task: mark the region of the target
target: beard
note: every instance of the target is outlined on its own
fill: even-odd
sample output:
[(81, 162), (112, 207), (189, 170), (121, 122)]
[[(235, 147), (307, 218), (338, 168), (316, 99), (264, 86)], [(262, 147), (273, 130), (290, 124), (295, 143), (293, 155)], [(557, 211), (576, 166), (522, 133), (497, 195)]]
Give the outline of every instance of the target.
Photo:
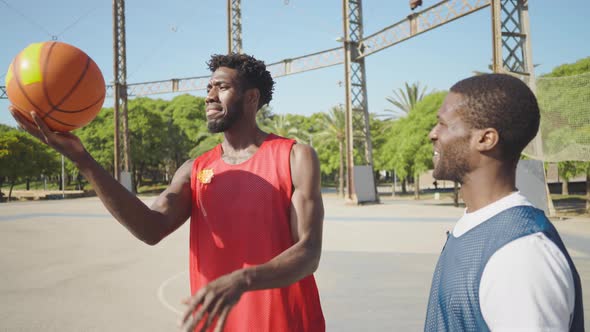
[(466, 176), (471, 170), (468, 159), (467, 148), (469, 145), (470, 136), (459, 138), (440, 147), (438, 160), (434, 166), (433, 177), (438, 180), (446, 180), (455, 181), (462, 184)]
[(225, 117), (219, 119), (209, 120), (207, 122), (207, 128), (210, 133), (217, 133), (224, 132), (233, 126), (242, 116), (242, 112), (240, 109), (232, 108), (228, 108), (228, 111)]

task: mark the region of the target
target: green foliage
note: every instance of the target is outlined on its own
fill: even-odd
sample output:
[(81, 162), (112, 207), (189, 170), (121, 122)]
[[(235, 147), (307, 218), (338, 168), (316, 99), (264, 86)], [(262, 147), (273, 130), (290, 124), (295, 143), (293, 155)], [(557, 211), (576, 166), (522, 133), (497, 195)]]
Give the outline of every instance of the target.
[(327, 175), (331, 175), (339, 171), (340, 164), (341, 160), (340, 158), (344, 158), (344, 151), (342, 157), (339, 152), (339, 143), (334, 140), (328, 140), (326, 141), (322, 141), (316, 146), (316, 150), (318, 154), (318, 158), (320, 163), (320, 170), (322, 174)]
[(394, 121), (388, 120), (382, 121), (378, 119), (371, 113), (370, 120), (370, 128), (374, 154), (373, 158), (374, 170), (384, 170), (391, 169), (386, 166), (386, 161), (380, 153), (381, 148), (385, 143), (388, 139), (391, 127)]
[(212, 149), (217, 145), (221, 143), (223, 139), (223, 135), (219, 133), (220, 134), (215, 134), (209, 135), (204, 139), (199, 142), (189, 153), (190, 158), (195, 158), (204, 153)]
[(404, 87), (405, 89), (400, 88), (397, 90), (393, 90), (394, 96), (392, 97), (386, 97), (386, 100), (396, 107), (393, 109), (385, 109), (386, 112), (390, 113), (387, 117), (387, 119), (393, 119), (404, 116), (408, 115), (412, 111), (416, 105), (424, 96), (427, 90), (427, 86), (421, 87), (419, 82), (415, 82), (410, 85), (406, 82)]
[[(346, 143), (345, 140), (345, 112), (342, 107), (338, 106), (330, 109), (328, 114), (323, 113), (319, 114), (314, 118), (318, 119), (313, 126), (321, 128), (320, 132), (314, 136), (314, 146), (316, 149), (320, 163), (321, 173), (328, 175), (339, 169), (344, 157), (345, 159), (344, 151)], [(342, 154), (339, 152), (342, 148)]]
[(558, 162), (558, 174), (561, 179), (568, 181), (574, 177), (587, 171), (589, 163), (585, 162), (568, 161)]
[(559, 66), (555, 68), (549, 73), (542, 77), (561, 77), (577, 75), (590, 72), (590, 57), (585, 58), (581, 59), (572, 64), (564, 64)]
[(0, 187), (4, 182), (8, 182), (12, 187), (17, 181), (39, 176), (42, 174), (49, 175), (57, 173), (60, 165), (57, 154), (49, 149), (27, 133), (15, 129), (3, 128), (4, 130), (0, 131)]
[(135, 103), (131, 102), (129, 106), (130, 150), (131, 150), (131, 158), (135, 172), (135, 176), (138, 186), (145, 175), (145, 172), (158, 170), (162, 166), (161, 162), (167, 159), (167, 147), (171, 144), (161, 112), (154, 109), (143, 103)]
[(169, 138), (168, 153), (170, 163), (173, 169), (177, 169), (185, 160), (192, 156), (191, 151), (195, 146), (199, 146), (211, 135), (207, 130), (205, 110), (206, 107), (204, 98), (197, 97), (186, 94), (175, 97), (172, 101), (167, 104), (163, 114), (165, 124), (167, 128), (167, 134)]
[(10, 182), (14, 182), (18, 178), (34, 172), (34, 162), (32, 162), (34, 155), (34, 140), (24, 133), (14, 130), (4, 132), (0, 136), (0, 176)]
[(1, 124), (0, 125), (0, 133), (2, 132), (11, 131), (9, 130), (14, 130), (16, 129), (12, 127), (7, 125)]
[(297, 127), (291, 123), (289, 115), (275, 115), (267, 121), (265, 127), (262, 129), (280, 136), (295, 139), (300, 142), (305, 142), (305, 140), (301, 138), (304, 137), (303, 133)]
[(380, 166), (379, 169), (395, 170), (396, 174), (401, 178), (420, 174), (428, 169), (432, 168), (432, 145), (427, 135), (436, 123), (436, 113), (446, 96), (447, 92), (438, 92), (427, 95), (419, 102), (415, 106), (408, 116), (391, 122), (381, 127), (382, 132), (376, 131), (374, 136), (383, 139), (384, 143), (377, 147), (375, 157), (375, 164)]
[(191, 144), (196, 144), (203, 138), (202, 135), (207, 132), (206, 126), (205, 103), (204, 98), (192, 96), (187, 94), (175, 97), (171, 102), (170, 101), (164, 110), (164, 115), (168, 120), (171, 119), (174, 126), (169, 129), (179, 130)]
[[(114, 120), (113, 116), (114, 112), (113, 108), (103, 108), (92, 122), (74, 132), (81, 140), (87, 150), (91, 153), (95, 160), (106, 169), (112, 172), (113, 168), (114, 145), (113, 141), (114, 131)], [(68, 169), (73, 166), (68, 162)]]
[(259, 109), (256, 115), (256, 119), (258, 126), (264, 130), (265, 130), (267, 124), (274, 115), (272, 112), (272, 108), (268, 105), (264, 105), (261, 109)]

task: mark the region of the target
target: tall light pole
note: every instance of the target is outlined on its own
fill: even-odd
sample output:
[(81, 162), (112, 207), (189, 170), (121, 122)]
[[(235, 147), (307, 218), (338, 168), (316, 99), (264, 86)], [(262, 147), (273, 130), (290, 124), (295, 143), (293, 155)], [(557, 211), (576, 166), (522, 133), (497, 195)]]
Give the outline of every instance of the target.
[[(125, 186), (128, 190), (132, 190), (131, 178), (130, 174), (131, 170), (131, 163), (129, 139), (128, 114), (128, 99), (126, 77), (126, 48), (125, 25), (125, 0), (113, 0), (113, 20), (114, 80), (113, 84), (114, 98), (114, 173), (115, 178)], [(125, 176), (121, 177), (120, 156), (120, 141), (121, 136), (120, 129), (121, 124), (123, 130), (122, 134), (123, 156), (123, 169)]]

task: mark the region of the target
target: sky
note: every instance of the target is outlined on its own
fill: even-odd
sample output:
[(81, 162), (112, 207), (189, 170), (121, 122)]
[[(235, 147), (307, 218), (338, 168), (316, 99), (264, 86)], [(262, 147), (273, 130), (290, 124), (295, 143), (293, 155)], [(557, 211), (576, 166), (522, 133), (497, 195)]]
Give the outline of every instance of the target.
[[(225, 0), (126, 0), (127, 84), (208, 75), (206, 64), (210, 54), (227, 53), (227, 9)], [(446, 90), (458, 80), (473, 75), (473, 71), (486, 71), (492, 59), (491, 8), (487, 8), (367, 57), (366, 66), (369, 112), (381, 114), (392, 105), (385, 99), (406, 83), (418, 82), (430, 90)], [(112, 1), (44, 0), (0, 0), (0, 85), (4, 85), (4, 80), (9, 63), (27, 45), (56, 38), (79, 48), (89, 54), (101, 69), (107, 83), (113, 80), (113, 58)], [(269, 64), (282, 60), (341, 46), (338, 38), (342, 36), (342, 0), (242, 0), (243, 51)], [(556, 66), (590, 56), (590, 21), (586, 18), (590, 10), (590, 0), (561, 1), (537, 0), (529, 3), (533, 63), (538, 64), (536, 75), (549, 72)], [(274, 97), (270, 104), (274, 114), (308, 114), (326, 112), (332, 107), (344, 102), (344, 67), (340, 65), (276, 79)], [(364, 35), (369, 35), (405, 18), (411, 11), (406, 0), (363, 0)], [(0, 123), (14, 126), (15, 122), (8, 111), (9, 101), (3, 98), (0, 102)], [(424, 0), (423, 9), (439, 1)], [(112, 107), (114, 100), (107, 98), (103, 107)], [(169, 99), (175, 95), (154, 95), (153, 98)], [(205, 91), (193, 91), (192, 95), (205, 96)]]

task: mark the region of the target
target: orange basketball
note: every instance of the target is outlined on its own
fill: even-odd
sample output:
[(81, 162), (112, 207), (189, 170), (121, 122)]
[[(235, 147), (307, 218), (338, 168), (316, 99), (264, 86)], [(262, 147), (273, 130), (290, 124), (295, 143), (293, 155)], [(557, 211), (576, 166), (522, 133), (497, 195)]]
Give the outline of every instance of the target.
[(52, 130), (64, 132), (79, 128), (87, 124), (95, 118), (103, 105), (106, 91), (104, 77), (96, 64), (86, 53), (73, 46), (62, 42), (50, 41), (49, 42), (35, 43), (28, 46), (17, 55), (10, 65), (6, 77), (6, 92), (11, 103), (26, 117), (31, 121), (30, 111), (35, 110)]

